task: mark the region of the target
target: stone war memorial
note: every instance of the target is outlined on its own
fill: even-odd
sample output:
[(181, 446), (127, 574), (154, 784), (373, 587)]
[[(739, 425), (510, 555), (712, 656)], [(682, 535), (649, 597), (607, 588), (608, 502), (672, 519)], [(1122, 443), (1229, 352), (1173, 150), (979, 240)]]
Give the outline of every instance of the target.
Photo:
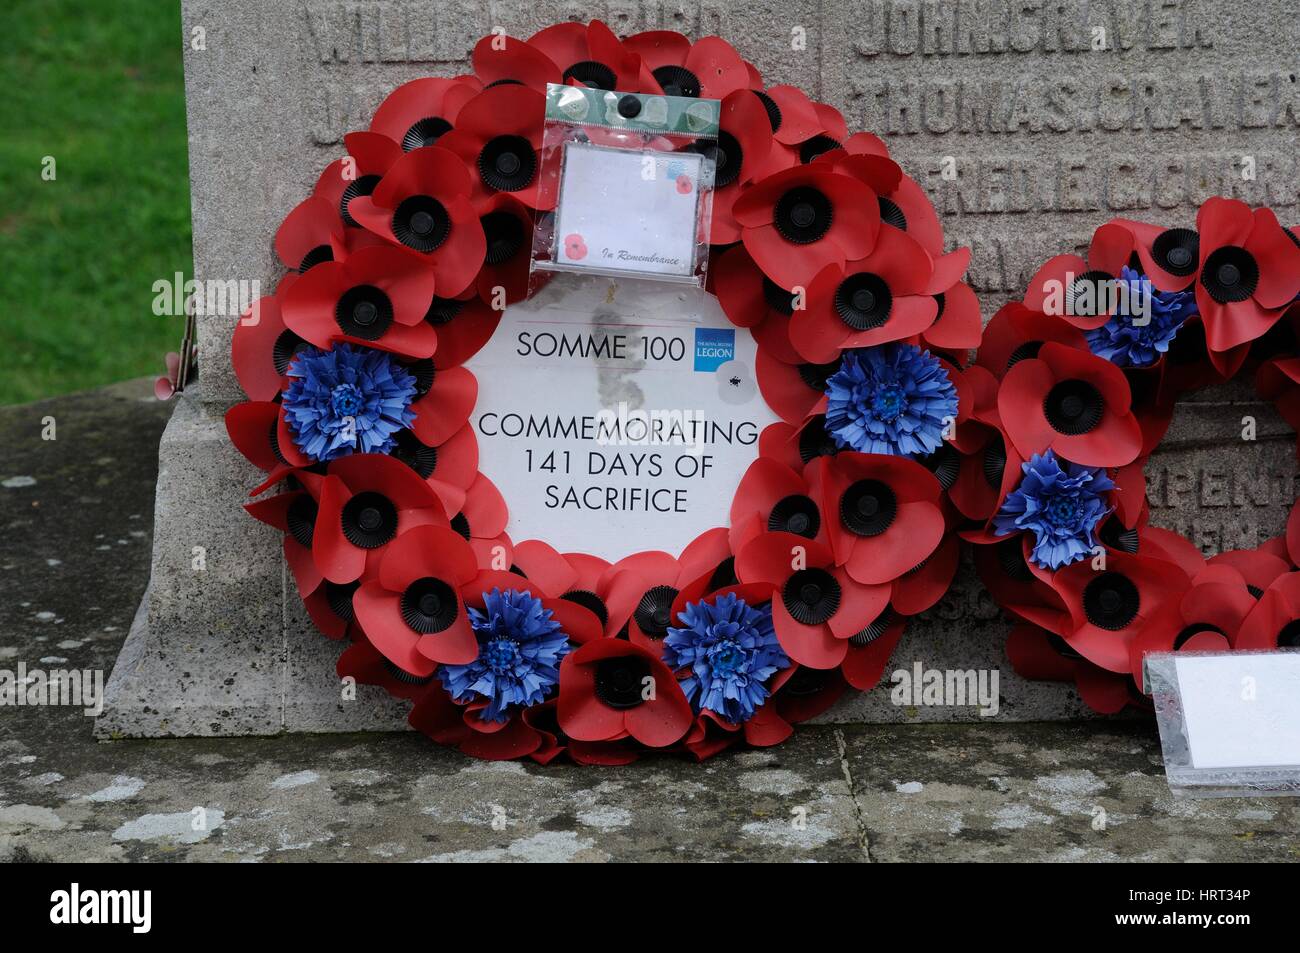
[[(1291, 2), (1241, 4), (1210, 0), (614, 0), (517, 4), (456, 0), (183, 0), (182, 17), (196, 280), (257, 283), (270, 295), (284, 272), (272, 248), (275, 231), (329, 163), (345, 155), (344, 133), (365, 129), (379, 102), (404, 81), (469, 73), (474, 43), (496, 31), (523, 38), (556, 21), (602, 19), (620, 36), (661, 29), (726, 38), (768, 82), (790, 84), (843, 111), (849, 129), (873, 131), (934, 204), (949, 246), (972, 249), (966, 280), (977, 293), (984, 322), (1024, 290), (1045, 259), (1085, 252), (1095, 229), (1117, 216), (1191, 229), (1202, 202), (1218, 195), (1273, 209), (1286, 226), (1300, 221), (1300, 16)], [(240, 509), (261, 477), (230, 443), (223, 415), (244, 398), (229, 359), (236, 318), (226, 314), (198, 315), (199, 380), (180, 397), (161, 442), (151, 581), (108, 685), (106, 710), (95, 726), (99, 738), (407, 730), (407, 705), (365, 685), (346, 698), (335, 670), (341, 646), (314, 632), (275, 532)], [(1233, 382), (1183, 398), (1145, 472), (1152, 524), (1176, 531), (1206, 554), (1253, 547), (1283, 532), (1296, 494), (1294, 432), (1248, 384)], [(836, 722), (979, 721), (980, 709), (898, 705), (889, 696), (894, 669), (998, 670), (999, 720), (1028, 721), (1091, 717), (1072, 684), (1021, 679), (1005, 661), (1008, 622), (964, 554), (955, 581), (944, 599), (911, 622), (876, 689), (846, 696), (818, 720)]]

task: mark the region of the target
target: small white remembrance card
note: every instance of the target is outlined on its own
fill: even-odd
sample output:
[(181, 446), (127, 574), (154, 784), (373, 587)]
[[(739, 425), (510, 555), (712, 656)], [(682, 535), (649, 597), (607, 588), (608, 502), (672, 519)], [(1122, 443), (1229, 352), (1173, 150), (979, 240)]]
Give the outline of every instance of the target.
[(1177, 680), (1192, 767), (1199, 769), (1300, 766), (1300, 652), (1216, 654), (1177, 656), (1176, 661)]
[(555, 261), (571, 270), (613, 271), (689, 277), (694, 274), (698, 237), (697, 214), (703, 157), (697, 153), (609, 148), (587, 143), (570, 142), (565, 145), (555, 232)]

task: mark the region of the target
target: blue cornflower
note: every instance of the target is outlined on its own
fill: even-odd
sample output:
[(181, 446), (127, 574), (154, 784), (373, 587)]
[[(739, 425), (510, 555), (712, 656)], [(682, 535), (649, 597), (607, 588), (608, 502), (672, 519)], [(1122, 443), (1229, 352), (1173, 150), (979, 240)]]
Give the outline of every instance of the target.
[[(1184, 322), (1198, 312), (1193, 290), (1166, 292), (1155, 289), (1148, 278), (1125, 266), (1118, 281), (1127, 284), (1127, 292), (1120, 300), (1120, 305), (1104, 326), (1084, 332), (1092, 352), (1122, 367), (1144, 367), (1152, 365), (1166, 352)], [(1135, 325), (1132, 313), (1135, 309), (1140, 313), (1149, 310), (1149, 322), (1143, 325)]]
[(479, 642), (479, 654), (476, 660), (465, 665), (441, 665), (437, 671), (442, 685), (456, 702), (467, 703), (482, 699), (490, 700), (481, 716), (485, 721), (504, 722), (510, 717), (509, 706), (530, 707), (542, 701), (558, 682), (560, 662), (570, 649), (567, 635), (538, 598), (526, 591), (494, 589), (484, 595), (485, 611), (469, 607), (470, 622)]
[(1029, 558), (1041, 567), (1053, 570), (1086, 557), (1096, 545), (1095, 529), (1111, 511), (1103, 496), (1116, 486), (1103, 469), (1081, 466), (1067, 461), (1064, 470), (1051, 449), (1042, 454), (1035, 454), (1022, 467), (1022, 478), (1016, 489), (1008, 495), (993, 522), (997, 535), (1006, 535), (1023, 530), (1033, 532), (1036, 540)]
[(790, 666), (790, 660), (779, 644), (774, 631), (770, 603), (755, 609), (733, 593), (727, 593), (712, 602), (689, 603), (679, 617), (685, 627), (668, 629), (663, 641), (663, 660), (674, 672), (689, 669), (690, 674), (678, 683), (697, 713), (702, 709), (709, 709), (734, 724), (747, 721), (770, 695), (765, 683), (777, 672)]
[(327, 352), (311, 348), (298, 352), (286, 372), (292, 380), (282, 399), (287, 421), (295, 444), (312, 460), (327, 461), (354, 453), (389, 453), (395, 446), (394, 434), (410, 425), (416, 417), (409, 407), (416, 393), (416, 378), (386, 352), (340, 343)]
[(942, 443), (946, 422), (957, 417), (958, 401), (956, 389), (941, 363), (927, 351), (910, 344), (889, 344), (844, 352), (839, 370), (826, 381), (828, 399), (825, 428), (840, 447), (867, 453), (905, 455), (933, 453)]

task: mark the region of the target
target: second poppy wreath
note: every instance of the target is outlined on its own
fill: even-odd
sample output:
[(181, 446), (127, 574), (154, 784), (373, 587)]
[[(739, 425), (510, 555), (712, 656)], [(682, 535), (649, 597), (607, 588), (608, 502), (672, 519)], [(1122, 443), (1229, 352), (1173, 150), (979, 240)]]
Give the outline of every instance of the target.
[[(1022, 302), (1008, 303), (989, 323), (974, 365), (964, 372), (974, 405), (957, 448), (962, 454), (950, 497), (963, 516), (978, 526), (960, 534), (975, 544), (976, 569), (996, 602), (1016, 619), (1006, 651), (1016, 671), (1027, 678), (1074, 682), (1083, 701), (1101, 714), (1151, 706), (1143, 684), (1143, 659), (1149, 652), (1253, 650), (1300, 647), (1300, 517), (1293, 506), (1286, 532), (1252, 549), (1221, 552), (1207, 559), (1187, 537), (1150, 525), (1144, 466), (1164, 436), (1181, 395), (1235, 378), (1250, 378), (1292, 429), (1300, 430), (1300, 231), (1283, 227), (1272, 211), (1214, 197), (1200, 207), (1194, 230), (1117, 219), (1096, 230), (1085, 259), (1065, 254), (1047, 261), (1033, 278)], [(1241, 436), (1252, 437), (1249, 420)]]
[[(655, 749), (705, 758), (734, 744), (775, 745), (791, 735), (792, 724), (824, 712), (846, 690), (874, 687), (911, 617), (933, 605), (948, 588), (958, 563), (957, 508), (953, 500), (964, 452), (974, 453), (985, 432), (962, 367), (981, 337), (977, 298), (963, 282), (969, 251), (948, 252), (934, 208), (874, 134), (849, 132), (840, 113), (791, 86), (771, 85), (724, 40), (651, 31), (620, 40), (602, 22), (557, 24), (526, 40), (487, 36), (472, 51), (473, 74), (414, 80), (393, 91), (277, 231), (274, 246), (288, 274), (237, 326), (233, 366), (249, 399), (226, 415), (233, 444), (264, 473), (248, 512), (283, 533), (284, 554), (311, 617), (324, 636), (343, 643), (338, 673), (413, 702), (409, 722), (434, 740), (478, 757), (618, 764)], [(617, 499), (642, 505), (641, 523), (599, 513), (603, 551), (511, 531), (536, 516), (497, 488), (525, 465), (484, 473), (489, 426), (495, 440), (506, 415), (484, 412), (488, 391), (541, 407), (573, 380), (561, 369), (530, 378), (491, 374), (482, 357), (575, 300), (591, 314), (617, 308), (614, 286), (597, 302), (570, 298), (530, 269), (532, 233), (554, 215), (557, 185), (542, 159), (545, 88), (553, 83), (721, 101), (720, 135), (706, 147), (716, 170), (708, 284), (697, 307), (735, 340), (733, 370), (712, 366), (718, 348), (695, 353), (724, 396), (756, 421), (728, 487), (678, 547), (635, 551), (661, 518), (616, 480)], [(552, 501), (562, 516), (570, 495), (560, 488)], [(547, 470), (545, 455), (525, 468)]]

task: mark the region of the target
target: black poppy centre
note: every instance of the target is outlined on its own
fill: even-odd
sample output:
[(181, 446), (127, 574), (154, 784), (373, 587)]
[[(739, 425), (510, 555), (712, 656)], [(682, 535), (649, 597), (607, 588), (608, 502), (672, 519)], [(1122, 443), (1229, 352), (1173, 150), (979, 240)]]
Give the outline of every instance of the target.
[(840, 507), (841, 520), (846, 528), (856, 535), (865, 537), (876, 536), (886, 531), (893, 522), (897, 512), (896, 496), (890, 487), (881, 481), (868, 479), (858, 481), (851, 485), (841, 498)]
[(1050, 426), (1059, 433), (1072, 436), (1086, 434), (1098, 426), (1103, 416), (1104, 400), (1097, 388), (1087, 381), (1072, 379), (1057, 383), (1050, 391), (1044, 403), (1044, 414)]
[(401, 598), (401, 610), (404, 621), (413, 631), (423, 634), (435, 633), (447, 629), (459, 615), (459, 601), (454, 589), (446, 581), (433, 577), (423, 577), (408, 585)]
[(1086, 618), (1091, 624), (1106, 630), (1117, 631), (1126, 627), (1136, 618), (1140, 607), (1140, 596), (1138, 588), (1127, 576), (1115, 571), (1108, 571), (1089, 582), (1083, 592), (1083, 606)]
[(837, 288), (834, 299), (836, 311), (845, 325), (857, 331), (865, 331), (883, 326), (889, 319), (892, 306), (892, 294), (886, 282), (878, 275), (864, 272), (849, 276)]
[(398, 516), (396, 507), (388, 498), (377, 492), (363, 492), (355, 495), (342, 507), (341, 526), (345, 537), (352, 545), (365, 549), (373, 549), (382, 546), (396, 536)]
[(1252, 295), (1257, 287), (1260, 274), (1259, 267), (1253, 255), (1245, 249), (1237, 246), (1224, 246), (1211, 253), (1206, 259), (1201, 275), (1201, 282), (1214, 300), (1221, 304), (1244, 301)]
[(816, 567), (797, 571), (786, 581), (782, 592), (783, 604), (796, 621), (806, 625), (813, 625), (823, 623), (830, 619), (839, 608), (842, 592), (839, 582), (827, 571)]
[(522, 190), (530, 184), (536, 171), (536, 158), (531, 143), (523, 137), (511, 135), (494, 137), (483, 148), (478, 159), (478, 169), (484, 184), (497, 191), (512, 192)]
[(448, 237), (451, 227), (450, 217), (442, 203), (433, 197), (425, 195), (415, 195), (402, 201), (394, 213), (391, 224), (394, 235), (401, 244), (421, 252), (430, 252), (437, 249)]
[(822, 238), (830, 228), (833, 220), (833, 205), (825, 194), (813, 187), (801, 186), (787, 191), (776, 203), (773, 222), (778, 232), (788, 241), (795, 244), (809, 244)]
[(820, 512), (815, 502), (805, 495), (795, 494), (783, 498), (774, 505), (769, 515), (767, 526), (769, 531), (787, 532), (812, 539), (817, 536), (821, 523)]

